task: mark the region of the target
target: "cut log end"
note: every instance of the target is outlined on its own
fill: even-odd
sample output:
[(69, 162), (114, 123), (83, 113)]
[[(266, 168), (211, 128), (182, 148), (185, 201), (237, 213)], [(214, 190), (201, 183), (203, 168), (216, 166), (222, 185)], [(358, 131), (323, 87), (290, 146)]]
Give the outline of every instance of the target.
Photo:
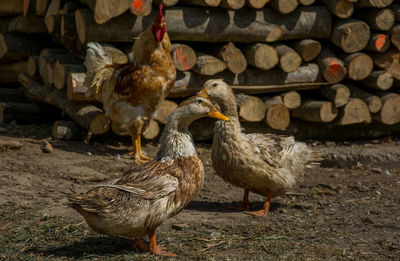
[(267, 125), (272, 128), (275, 129), (284, 131), (289, 126), (290, 122), (290, 114), (288, 108), (282, 104), (274, 104), (269, 107), (266, 112), (265, 119)]
[(174, 64), (177, 70), (181, 71), (185, 71), (189, 70), (193, 68), (196, 62), (196, 54), (194, 50), (189, 46), (184, 44), (173, 44), (171, 48), (171, 56)]
[(146, 129), (142, 134), (142, 135), (145, 139), (150, 140), (155, 138), (159, 135), (160, 131), (160, 127), (158, 123), (156, 121), (152, 120), (150, 120), (149, 124)]
[(110, 124), (110, 119), (103, 114), (105, 113), (100, 113), (91, 119), (93, 120), (90, 122), (89, 129), (93, 134), (97, 134), (99, 135), (108, 132)]
[(335, 123), (338, 125), (348, 125), (362, 123), (371, 123), (372, 119), (368, 107), (366, 103), (360, 99), (356, 98), (351, 98), (347, 104), (342, 108), (341, 109), (341, 118)]
[(374, 120), (375, 119), (387, 125), (391, 125), (400, 122), (400, 95), (395, 93), (385, 93), (381, 95), (382, 103), (382, 107), (380, 112), (375, 115), (374, 116)]
[(263, 102), (260, 98), (243, 94), (239, 94), (235, 95), (239, 109), (239, 114), (240, 118), (244, 121), (251, 122), (257, 122), (261, 121), (264, 117), (266, 108)]
[(173, 101), (167, 100), (163, 100), (165, 101), (162, 101), (157, 110), (155, 114), (155, 115), (154, 119), (163, 124), (166, 124), (168, 120), (168, 117), (172, 111), (173, 111), (179, 106)]

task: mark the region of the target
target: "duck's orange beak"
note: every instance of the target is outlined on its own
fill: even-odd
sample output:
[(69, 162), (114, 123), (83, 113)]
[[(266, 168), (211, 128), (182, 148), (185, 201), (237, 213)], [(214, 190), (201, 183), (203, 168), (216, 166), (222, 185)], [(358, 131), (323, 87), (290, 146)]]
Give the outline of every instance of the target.
[(226, 116), (215, 110), (213, 110), (207, 113), (208, 118), (209, 117), (222, 120), (225, 121), (229, 121), (229, 118)]

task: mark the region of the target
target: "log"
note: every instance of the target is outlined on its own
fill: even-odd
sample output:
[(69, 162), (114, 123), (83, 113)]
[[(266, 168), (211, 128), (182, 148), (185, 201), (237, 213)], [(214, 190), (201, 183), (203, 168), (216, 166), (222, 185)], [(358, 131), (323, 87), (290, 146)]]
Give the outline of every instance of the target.
[(20, 88), (6, 88), (2, 87), (1, 89), (0, 87), (0, 101), (5, 102), (23, 103), (27, 103), (28, 102), (25, 97), (24, 94), (23, 90)]
[(387, 125), (392, 125), (397, 123), (400, 122), (400, 95), (395, 93), (385, 92), (377, 92), (376, 95), (380, 97), (382, 101), (382, 108), (377, 114), (373, 115), (373, 118), (378, 121)]
[(21, 61), (17, 62), (14, 62), (2, 64), (0, 64), (0, 83), (9, 83), (18, 82), (18, 77), (19, 73), (26, 73), (27, 71), (27, 61)]
[(46, 48), (41, 51), (39, 58), (39, 75), (41, 76), (42, 80), (45, 84), (49, 83), (50, 81), (49, 74), (51, 78), (51, 72), (48, 72), (54, 70), (55, 63), (57, 58), (63, 57), (67, 55), (68, 54), (66, 50), (64, 49), (52, 49)]
[(394, 81), (391, 73), (381, 70), (377, 70), (375, 71), (374, 71), (362, 82), (364, 86), (374, 89), (379, 90), (387, 90), (392, 87)]
[(63, 120), (59, 121), (55, 121), (53, 124), (52, 129), (52, 138), (56, 140), (67, 140), (65, 141), (74, 140), (80, 140), (84, 138), (85, 136), (85, 132), (78, 125), (71, 121), (68, 121)]
[(18, 15), (18, 16), (2, 18), (0, 20), (0, 28), (1, 32), (14, 32), (28, 34), (40, 34), (47, 33), (46, 25), (45, 24), (42, 18), (34, 15), (22, 16), (24, 15)]
[(380, 9), (376, 8), (371, 8), (369, 9), (361, 10), (354, 16), (364, 21), (369, 25), (371, 29), (382, 31), (386, 31), (391, 29), (394, 24), (395, 20), (395, 16), (392, 10), (388, 8), (384, 8)]
[(68, 74), (71, 73), (83, 73), (85, 72), (85, 68), (82, 63), (76, 62), (66, 57), (60, 57), (60, 59), (57, 59), (55, 64), (54, 71), (54, 85), (57, 89), (61, 90), (62, 89), (66, 86), (68, 85)]
[[(103, 48), (106, 52), (111, 58), (113, 63), (118, 64), (127, 64), (129, 61), (128, 56), (123, 52), (117, 48), (112, 45), (108, 44), (102, 44)], [(83, 62), (79, 61), (80, 64), (83, 64), (81, 63)]]
[(239, 74), (245, 71), (247, 67), (247, 62), (246, 58), (240, 49), (236, 47), (234, 43), (230, 42), (229, 43), (222, 45), (209, 45), (207, 51), (211, 54), (215, 56), (225, 62), (227, 66), (227, 69), (234, 74)]
[[(130, 5), (129, 9), (131, 13), (137, 16), (147, 16), (151, 13), (152, 9), (152, 0), (133, 0), (132, 4)], [(120, 1), (116, 0), (114, 1), (118, 1), (118, 2)], [(156, 10), (158, 11), (158, 7)], [(129, 2), (131, 2), (130, 0)], [(117, 2), (116, 4), (118, 4)]]
[(321, 73), (323, 77), (327, 82), (331, 83), (335, 83), (339, 82), (344, 79), (347, 73), (347, 70), (343, 61), (337, 58), (333, 53), (329, 47), (324, 47), (326, 48), (323, 48), (317, 59), (320, 67)]
[[(131, 0), (99, 0), (89, 0), (81, 1), (83, 3), (93, 10), (93, 18), (97, 24), (103, 24), (107, 22), (113, 18), (119, 16), (127, 11), (134, 2)], [(138, 3), (140, 2), (136, 2), (136, 4)]]
[(155, 0), (154, 2), (153, 0), (153, 5), (160, 6), (158, 5), (162, 2), (164, 7), (171, 7), (175, 5), (180, 1), (178, 0)]
[(324, 5), (329, 9), (329, 11), (337, 17), (344, 19), (351, 17), (353, 13), (354, 9), (354, 4), (346, 0), (323, 0)]
[(240, 120), (250, 122), (258, 122), (263, 120), (265, 116), (266, 108), (263, 101), (260, 98), (253, 96), (248, 95), (241, 93), (235, 95), (236, 101), (237, 103)]
[(241, 8), (245, 5), (246, 1), (247, 0), (222, 0), (220, 4), (220, 7), (236, 10), (237, 10)]
[(182, 0), (178, 2), (180, 2), (185, 4), (199, 6), (212, 7), (216, 7), (220, 5), (221, 1), (222, 0)]
[(307, 6), (311, 5), (316, 1), (314, 0), (298, 0), (299, 4), (304, 5), (302, 6)]
[(370, 7), (383, 8), (388, 6), (394, 1), (392, 0), (358, 0), (356, 3), (356, 7), (359, 8), (366, 8)]
[(351, 53), (357, 52), (365, 48), (369, 41), (370, 37), (370, 29), (368, 25), (364, 22), (359, 20), (351, 19), (347, 19), (342, 21), (338, 21), (334, 23), (332, 32), (330, 40), (337, 46), (341, 48), (344, 52)]
[[(160, 131), (160, 127), (156, 120), (151, 119), (146, 129), (142, 134), (142, 137), (148, 140), (154, 139), (155, 138), (159, 135)], [(129, 134), (126, 128), (127, 127), (122, 126), (118, 123), (116, 122), (112, 122), (111, 124), (111, 128), (114, 133), (121, 136), (129, 136)]]
[(391, 42), (396, 48), (400, 50), (400, 24), (396, 24), (390, 31), (390, 38)]
[(312, 39), (305, 39), (294, 42), (293, 47), (305, 62), (309, 62), (316, 58), (319, 54), (320, 53), (322, 48), (321, 44), (317, 41)]
[(36, 2), (36, 15), (40, 16), (44, 16), (46, 13), (48, 7), (50, 3), (50, 0), (35, 0)]
[(366, 79), (372, 71), (374, 66), (372, 59), (369, 55), (368, 55), (364, 53), (358, 52), (349, 55), (347, 54), (341, 56), (342, 60), (345, 62), (347, 69), (347, 73), (346, 77), (350, 79), (358, 81)]
[(381, 99), (377, 96), (360, 89), (353, 85), (349, 84), (348, 85), (349, 89), (350, 88), (351, 93), (351, 97), (356, 98), (358, 98), (364, 101), (368, 107), (369, 111), (372, 113), (377, 113), (382, 107), (382, 103)]
[(247, 0), (245, 4), (248, 7), (256, 9), (260, 9), (264, 7), (266, 4), (270, 2), (270, 0)]
[(321, 94), (329, 100), (333, 102), (334, 106), (338, 108), (343, 106), (348, 103), (351, 94), (350, 90), (346, 85), (338, 83), (338, 84), (331, 85), (327, 86), (323, 86), (321, 89)]
[(171, 56), (174, 64), (177, 70), (182, 71), (186, 71), (191, 69), (195, 66), (196, 60), (196, 54), (194, 50), (189, 46), (185, 44), (176, 44), (176, 43), (171, 45)]
[(24, 0), (11, 0), (13, 1), (7, 0), (0, 0), (0, 16), (9, 16), (21, 14), (23, 13)]
[(392, 76), (396, 79), (400, 80), (400, 52), (398, 49), (392, 48), (387, 51), (388, 52), (382, 53), (375, 53), (371, 52), (370, 54), (372, 59), (373, 59), (375, 66), (376, 66), (392, 74)]
[(60, 43), (69, 50), (73, 54), (81, 59), (84, 59), (86, 54), (86, 45), (80, 43), (79, 38), (76, 29), (75, 19), (75, 15), (73, 14), (63, 14), (65, 15), (61, 15), (60, 27), (59, 35), (60, 33), (60, 38), (59, 43)]
[(60, 116), (59, 110), (51, 110), (46, 106), (34, 103), (27, 103), (5, 102), (0, 102), (0, 122), (2, 120), (6, 122), (14, 121), (18, 124), (35, 124), (47, 122), (55, 118)]
[(47, 30), (47, 32), (51, 34), (52, 33), (56, 30), (56, 28), (60, 26), (61, 24), (61, 16), (59, 15), (49, 15), (51, 16), (47, 16), (44, 20)]
[(96, 99), (92, 96), (86, 96), (86, 91), (87, 93), (88, 88), (85, 84), (85, 77), (86, 77), (85, 73), (80, 73), (70, 72), (68, 73), (67, 84), (67, 95), (68, 99), (72, 102), (81, 102), (85, 101), (87, 102), (92, 101), (96, 101)]
[(166, 124), (168, 121), (168, 117), (172, 111), (174, 111), (178, 106), (178, 104), (176, 102), (168, 100), (165, 100), (161, 102), (155, 114), (154, 119), (158, 121), (158, 122), (162, 124)]
[(265, 109), (265, 121), (267, 125), (273, 129), (281, 130), (283, 131), (287, 128), (290, 123), (290, 116), (288, 108), (284, 106), (284, 105), (280, 96), (275, 96), (272, 98), (265, 97), (264, 99)]
[(293, 110), (299, 108), (301, 104), (301, 98), (300, 94), (296, 91), (291, 91), (287, 92), (280, 94), (280, 96), (284, 105), (290, 110)]
[(308, 100), (304, 101), (300, 107), (292, 112), (292, 116), (306, 121), (317, 122), (323, 122), (325, 123), (333, 121), (337, 116), (338, 112), (336, 107), (334, 106), (332, 102), (326, 101), (320, 101)]
[(377, 52), (385, 52), (389, 49), (390, 45), (390, 40), (388, 35), (387, 34), (377, 33), (372, 33), (369, 41), (366, 47), (365, 46), (365, 50)]
[(208, 76), (214, 75), (225, 70), (227, 67), (226, 63), (219, 59), (211, 55), (199, 52), (196, 52), (196, 59), (195, 66), (191, 70), (201, 75), (210, 75)]
[(302, 60), (299, 54), (294, 50), (290, 47), (286, 45), (281, 43), (278, 43), (273, 45), (278, 54), (279, 61), (278, 63), (278, 67), (282, 69), (283, 71), (287, 73), (295, 71), (300, 67)]
[(38, 68), (39, 56), (31, 56), (28, 58), (27, 65), (27, 73), (31, 76), (35, 76), (38, 72)]
[(24, 16), (34, 14), (36, 14), (36, 1), (34, 0), (23, 0), (23, 12), (22, 12)]
[(278, 54), (274, 47), (270, 45), (262, 43), (254, 43), (256, 44), (251, 44), (244, 47), (243, 48), (246, 59), (248, 63), (249, 64), (257, 68), (264, 70), (268, 70), (274, 67), (278, 64), (279, 61)]
[(297, 0), (271, 0), (270, 5), (272, 8), (280, 13), (285, 14), (291, 13), (293, 11), (297, 8), (299, 3), (298, 2)]
[(47, 16), (55, 15), (59, 14), (60, 9), (64, 6), (65, 3), (73, 0), (51, 0), (51, 1), (46, 11), (45, 18), (49, 17)]
[(0, 62), (6, 62), (22, 60), (27, 60), (30, 55), (38, 54), (45, 43), (35, 41), (35, 38), (30, 38), (24, 35), (13, 33), (0, 33)]
[[(221, 78), (235, 89), (250, 94), (285, 91), (289, 90), (312, 89), (318, 88), (323, 84), (318, 65), (314, 64), (307, 64), (300, 67), (297, 71), (290, 73), (286, 73), (279, 69), (273, 69), (266, 71), (253, 68), (249, 68), (244, 72), (236, 76), (230, 72), (226, 71), (214, 75), (213, 78)], [(203, 76), (189, 72), (178, 72), (177, 79), (173, 88), (167, 97), (173, 98), (184, 97), (194, 94), (200, 90), (205, 82), (211, 78), (209, 77)]]
[(368, 107), (365, 102), (360, 99), (356, 98), (350, 98), (347, 104), (343, 107), (339, 108), (340, 114), (335, 122), (336, 125), (342, 126), (355, 124), (362, 123), (366, 124), (367, 123), (371, 123), (372, 119)]
[(83, 9), (86, 7), (79, 2), (72, 1), (70, 2), (66, 2), (62, 8), (61, 7), (58, 13), (59, 14), (61, 15), (69, 13), (74, 12), (79, 9)]
[(400, 4), (394, 4), (389, 7), (389, 9), (390, 7), (393, 12), (395, 16), (395, 20), (398, 22), (400, 22)]
[(43, 86), (34, 81), (27, 74), (20, 74), (19, 79), (20, 82), (24, 87), (25, 94), (32, 100), (53, 105), (59, 108), (67, 114), (71, 119), (82, 127), (94, 134), (103, 134), (109, 130), (110, 120), (105, 116), (103, 111), (95, 106), (94, 105), (73, 103), (69, 101), (65, 93), (50, 86)]
[(65, 37), (73, 34), (76, 33), (75, 16), (75, 15), (73, 12), (72, 14), (68, 14), (60, 15), (61, 19), (60, 24), (60, 33), (61, 37)]

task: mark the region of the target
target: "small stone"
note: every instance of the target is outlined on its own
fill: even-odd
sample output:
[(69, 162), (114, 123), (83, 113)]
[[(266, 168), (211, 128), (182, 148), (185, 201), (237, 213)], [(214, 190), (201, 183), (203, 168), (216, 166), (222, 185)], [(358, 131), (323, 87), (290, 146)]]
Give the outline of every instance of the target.
[(46, 140), (42, 146), (42, 151), (45, 153), (51, 153), (53, 150), (53, 146), (48, 142)]
[(382, 193), (380, 191), (376, 190), (375, 192), (377, 195), (381, 195)]
[(44, 213), (40, 219), (40, 221), (45, 221), (49, 219), (49, 214), (45, 213)]
[(178, 230), (181, 230), (185, 228), (186, 226), (187, 228), (187, 224), (183, 223), (179, 223), (181, 224), (172, 224), (171, 228), (172, 226), (172, 229)]
[(373, 172), (378, 173), (382, 173), (382, 168), (378, 167), (376, 167), (372, 169)]
[(222, 233), (217, 231), (216, 232), (212, 232), (210, 235), (210, 238), (213, 239), (220, 238), (222, 235)]
[(391, 172), (387, 169), (386, 168), (385, 173), (387, 176), (391, 176), (392, 175)]
[(90, 152), (86, 152), (86, 156), (87, 155), (91, 156), (93, 154)]
[(121, 155), (119, 154), (117, 154), (116, 157), (117, 160), (120, 160), (121, 159)]

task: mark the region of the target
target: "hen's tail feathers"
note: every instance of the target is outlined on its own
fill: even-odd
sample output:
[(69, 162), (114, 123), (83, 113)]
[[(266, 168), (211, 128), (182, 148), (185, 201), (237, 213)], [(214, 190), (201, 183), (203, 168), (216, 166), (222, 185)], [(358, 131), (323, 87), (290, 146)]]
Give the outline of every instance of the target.
[(87, 51), (85, 60), (84, 64), (85, 64), (87, 70), (85, 82), (85, 85), (89, 87), (87, 94), (88, 96), (98, 94), (101, 90), (102, 85), (105, 81), (110, 79), (113, 74), (114, 70), (111, 65), (112, 65), (112, 60), (111, 58), (100, 44), (93, 42), (89, 42), (87, 45)]

